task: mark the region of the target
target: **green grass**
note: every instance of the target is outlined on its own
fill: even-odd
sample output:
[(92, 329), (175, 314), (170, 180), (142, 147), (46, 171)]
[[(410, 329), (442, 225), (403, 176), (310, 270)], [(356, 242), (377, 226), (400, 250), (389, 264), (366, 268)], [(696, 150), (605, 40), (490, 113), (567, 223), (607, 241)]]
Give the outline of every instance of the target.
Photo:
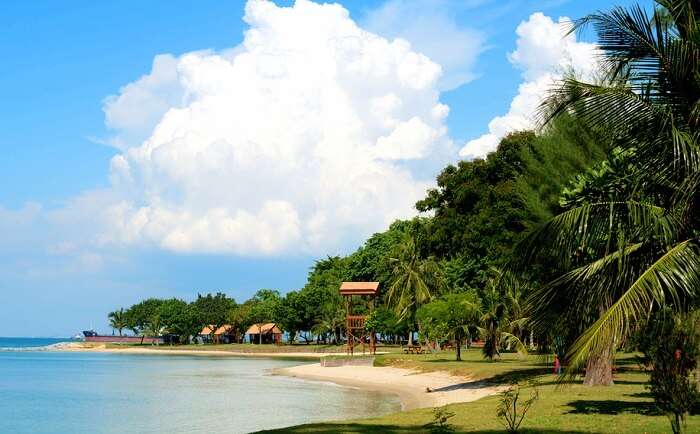
[[(406, 355), (400, 354), (377, 356), (377, 364), (400, 366), (429, 371), (443, 370), (488, 381), (506, 383), (515, 380), (537, 380), (540, 397), (523, 423), (520, 433), (670, 433), (670, 425), (666, 417), (657, 413), (652, 400), (645, 386), (648, 378), (647, 374), (639, 371), (632, 355), (622, 355), (618, 358), (615, 385), (608, 387), (586, 387), (579, 383), (557, 384), (557, 377), (550, 373), (550, 369), (539, 356), (530, 356), (522, 360), (514, 355), (504, 355), (502, 361), (490, 362), (482, 360), (478, 350), (470, 350), (463, 353), (465, 361), (454, 362), (454, 352), (435, 355)], [(326, 423), (305, 425), (268, 432), (292, 434), (331, 432), (364, 433), (413, 433), (430, 432), (425, 426), (433, 420), (433, 409), (421, 409), (368, 419), (354, 420), (338, 423)], [(475, 402), (451, 405), (447, 408), (456, 414), (450, 421), (456, 433), (476, 432), (485, 433), (505, 432), (496, 415), (499, 397), (491, 396)], [(688, 420), (688, 432), (700, 432), (700, 416), (691, 416)], [(525, 388), (523, 394), (529, 394)]]
[[(326, 353), (344, 353), (346, 348), (341, 345), (309, 344), (284, 344), (280, 345), (268, 344), (252, 344), (248, 343), (240, 344), (199, 344), (177, 345), (126, 344), (110, 343), (106, 344), (100, 343), (85, 343), (82, 345), (91, 346), (104, 346), (107, 348), (118, 348), (133, 347), (147, 349), (170, 350), (176, 351), (180, 350), (195, 351), (214, 351), (231, 352), (254, 353), (319, 353), (319, 355)], [(402, 350), (397, 346), (378, 346), (376, 351), (385, 352), (399, 352)]]
[(500, 360), (492, 361), (485, 360), (478, 349), (462, 351), (462, 361), (456, 361), (454, 351), (442, 352), (435, 354), (424, 354), (420, 355), (396, 353), (380, 355), (375, 360), (375, 366), (392, 366), (428, 372), (433, 371), (447, 371), (454, 375), (463, 376), (476, 380), (491, 380), (495, 382), (502, 383), (549, 372), (551, 369), (544, 357), (537, 355), (532, 355), (521, 357), (514, 353), (503, 353)]

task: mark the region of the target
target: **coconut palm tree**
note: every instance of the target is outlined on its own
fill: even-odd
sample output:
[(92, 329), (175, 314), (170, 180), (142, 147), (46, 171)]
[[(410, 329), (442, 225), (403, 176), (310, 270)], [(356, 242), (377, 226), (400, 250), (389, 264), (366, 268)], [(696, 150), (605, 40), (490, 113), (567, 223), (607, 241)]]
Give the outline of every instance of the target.
[(120, 336), (122, 336), (122, 330), (127, 327), (127, 321), (124, 309), (120, 308), (119, 310), (108, 313), (108, 317), (110, 322), (110, 327), (117, 330)]
[(572, 77), (564, 79), (542, 107), (546, 122), (564, 113), (593, 128), (603, 128), (610, 133), (612, 146), (632, 155), (631, 162), (638, 169), (624, 194), (593, 197), (555, 217), (530, 235), (520, 246), (520, 257), (525, 264), (534, 259), (555, 261), (563, 273), (557, 278), (533, 292), (529, 300), (538, 327), (551, 327), (552, 322), (568, 316), (568, 323), (580, 328), (567, 352), (570, 375), (585, 364), (586, 372), (585, 385), (612, 384), (612, 363), (615, 347), (646, 321), (653, 310), (670, 302), (680, 309), (696, 296), (700, 287), (700, 128), (700, 4), (689, 0), (656, 0), (653, 12), (636, 6), (592, 14), (575, 23), (575, 30), (591, 25), (598, 35), (603, 81), (597, 84), (585, 83)]
[(492, 276), (489, 280), (484, 291), (482, 314), (480, 318), (481, 325), (478, 329), (484, 343), (482, 350), (484, 356), (490, 360), (500, 357), (500, 352), (503, 347), (507, 349), (513, 347), (521, 354), (527, 354), (527, 350), (521, 339), (523, 331), (529, 319), (522, 316), (522, 310), (520, 306), (520, 298), (522, 286), (512, 273), (506, 272), (496, 269), (491, 269)]
[(415, 234), (405, 235), (404, 241), (396, 247), (390, 260), (394, 264), (391, 281), (387, 294), (388, 302), (394, 309), (401, 320), (405, 320), (409, 327), (409, 345), (413, 345), (413, 335), (416, 323), (416, 312), (420, 306), (430, 301), (432, 297), (444, 287), (444, 277), (441, 269), (433, 258), (422, 259)]
[(311, 332), (318, 336), (325, 335), (331, 335), (334, 344), (338, 343), (344, 327), (346, 314), (342, 306), (337, 305), (334, 303), (329, 303), (324, 308), (321, 314), (317, 319), (311, 330)]

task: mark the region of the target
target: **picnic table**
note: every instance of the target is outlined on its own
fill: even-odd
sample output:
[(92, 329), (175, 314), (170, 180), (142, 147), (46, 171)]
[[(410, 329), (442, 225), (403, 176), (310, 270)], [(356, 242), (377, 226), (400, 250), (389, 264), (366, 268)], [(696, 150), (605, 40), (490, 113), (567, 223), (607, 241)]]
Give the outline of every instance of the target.
[(410, 345), (403, 349), (403, 351), (407, 354), (423, 354), (424, 350), (422, 346), (420, 345)]

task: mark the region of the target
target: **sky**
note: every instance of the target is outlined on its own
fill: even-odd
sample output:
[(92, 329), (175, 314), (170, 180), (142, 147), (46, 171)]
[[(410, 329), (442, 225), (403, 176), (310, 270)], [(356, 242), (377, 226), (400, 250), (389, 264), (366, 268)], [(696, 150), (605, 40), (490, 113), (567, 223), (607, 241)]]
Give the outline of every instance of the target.
[(372, 233), (384, 230), (393, 220), (417, 215), (413, 207), (446, 164), (487, 155), (509, 131), (533, 128), (532, 113), (549, 86), (564, 73), (572, 71), (584, 79), (594, 79), (596, 48), (590, 34), (563, 36), (566, 20), (614, 6), (612, 1), (534, 0), (349, 0), (324, 4), (308, 0), (154, 1), (34, 1), (6, 3), (0, 37), (3, 66), (0, 70), (0, 269), (0, 336), (68, 336), (90, 327), (107, 332), (106, 313), (148, 297), (194, 298), (198, 292), (224, 291), (241, 302), (260, 288), (299, 289), (316, 259), (352, 252)]

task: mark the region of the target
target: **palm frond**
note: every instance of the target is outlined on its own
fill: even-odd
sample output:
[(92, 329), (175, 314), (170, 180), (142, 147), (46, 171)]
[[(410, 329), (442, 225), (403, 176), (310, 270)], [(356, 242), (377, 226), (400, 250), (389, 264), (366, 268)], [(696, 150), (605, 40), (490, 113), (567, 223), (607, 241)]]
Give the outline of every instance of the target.
[(575, 369), (581, 366), (589, 355), (603, 351), (610, 342), (614, 342), (628, 335), (633, 325), (643, 321), (654, 304), (659, 305), (670, 303), (678, 305), (685, 296), (697, 296), (696, 292), (700, 290), (700, 251), (695, 241), (687, 240), (672, 248), (641, 274), (638, 278), (610, 308), (574, 342), (567, 355), (570, 363), (570, 369)]

